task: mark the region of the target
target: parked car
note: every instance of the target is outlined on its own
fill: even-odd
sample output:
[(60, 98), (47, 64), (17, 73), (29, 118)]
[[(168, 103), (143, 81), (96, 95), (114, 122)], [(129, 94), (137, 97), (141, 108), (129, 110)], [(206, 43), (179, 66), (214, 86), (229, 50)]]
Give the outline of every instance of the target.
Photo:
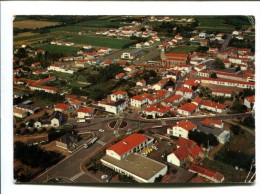
[(104, 132), (106, 130), (102, 129), (97, 130), (100, 132)]
[(102, 180), (107, 178), (109, 176), (107, 175), (101, 175), (101, 178)]

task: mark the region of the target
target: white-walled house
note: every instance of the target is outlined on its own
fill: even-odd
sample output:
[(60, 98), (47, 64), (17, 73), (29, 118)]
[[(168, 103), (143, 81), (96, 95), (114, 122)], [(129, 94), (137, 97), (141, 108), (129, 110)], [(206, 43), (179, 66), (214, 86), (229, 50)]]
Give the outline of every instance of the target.
[(178, 114), (184, 115), (185, 116), (189, 116), (194, 113), (198, 111), (199, 107), (193, 103), (187, 103), (181, 106), (177, 109)]
[(178, 122), (174, 125), (167, 129), (167, 134), (171, 136), (180, 137), (182, 137), (188, 139), (188, 137), (189, 131), (193, 131), (193, 130), (197, 129), (197, 125), (187, 120), (183, 120), (179, 122)]
[(151, 95), (147, 93), (143, 93), (145, 94), (135, 96), (130, 99), (131, 106), (135, 107), (140, 108), (145, 105), (148, 104), (148, 97)]
[(117, 91), (111, 94), (110, 97), (112, 101), (116, 101), (122, 99), (126, 100), (127, 98), (128, 100), (128, 96), (126, 91), (122, 91), (120, 90), (118, 91)]
[(244, 98), (244, 104), (247, 108), (252, 109), (250, 108), (254, 108), (255, 98), (255, 96), (250, 96), (252, 97), (248, 97)]

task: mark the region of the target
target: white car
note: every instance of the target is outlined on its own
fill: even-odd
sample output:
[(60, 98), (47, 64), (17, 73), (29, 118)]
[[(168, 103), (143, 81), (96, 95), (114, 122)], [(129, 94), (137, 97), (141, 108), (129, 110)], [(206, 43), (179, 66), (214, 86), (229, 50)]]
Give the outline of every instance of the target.
[(105, 179), (109, 176), (107, 175), (103, 175), (102, 174), (101, 179)]
[(152, 149), (157, 150), (159, 149), (155, 146), (152, 146)]
[(97, 130), (100, 132), (104, 132), (106, 130), (101, 129)]

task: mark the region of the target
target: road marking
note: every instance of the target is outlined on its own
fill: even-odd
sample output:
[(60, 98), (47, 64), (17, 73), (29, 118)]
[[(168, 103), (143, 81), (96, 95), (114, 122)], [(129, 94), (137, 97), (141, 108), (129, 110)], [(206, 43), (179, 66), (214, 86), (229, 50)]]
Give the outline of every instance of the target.
[(106, 143), (100, 140), (99, 140), (95, 142), (97, 142), (97, 143), (103, 146), (107, 144)]
[(73, 181), (80, 177), (81, 176), (85, 174), (84, 172), (80, 172), (69, 179), (72, 181)]

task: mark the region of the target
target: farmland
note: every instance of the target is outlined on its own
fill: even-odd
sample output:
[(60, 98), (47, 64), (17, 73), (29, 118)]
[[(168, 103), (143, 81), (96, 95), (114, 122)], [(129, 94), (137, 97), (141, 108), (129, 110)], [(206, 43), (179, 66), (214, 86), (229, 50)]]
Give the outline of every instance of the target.
[(218, 31), (229, 32), (235, 29), (235, 26), (231, 25), (225, 23), (225, 20), (213, 17), (198, 17), (199, 25), (197, 28), (197, 29), (202, 30), (211, 30)]
[(59, 22), (42, 21), (32, 20), (23, 20), (21, 21), (15, 21), (13, 24), (14, 28), (18, 28), (22, 29), (25, 28), (33, 29), (40, 28), (48, 26), (54, 26), (60, 24)]
[(47, 44), (37, 47), (38, 49), (42, 49), (52, 53), (61, 53), (68, 56), (76, 55), (76, 54), (79, 49), (80, 48), (68, 46), (62, 46), (56, 45)]
[(132, 41), (124, 39), (107, 38), (103, 37), (85, 36), (76, 36), (76, 37), (69, 40), (71, 42), (77, 43), (80, 44), (89, 44), (95, 46), (101, 46), (115, 48), (119, 49), (123, 47), (125, 45), (132, 43)]

